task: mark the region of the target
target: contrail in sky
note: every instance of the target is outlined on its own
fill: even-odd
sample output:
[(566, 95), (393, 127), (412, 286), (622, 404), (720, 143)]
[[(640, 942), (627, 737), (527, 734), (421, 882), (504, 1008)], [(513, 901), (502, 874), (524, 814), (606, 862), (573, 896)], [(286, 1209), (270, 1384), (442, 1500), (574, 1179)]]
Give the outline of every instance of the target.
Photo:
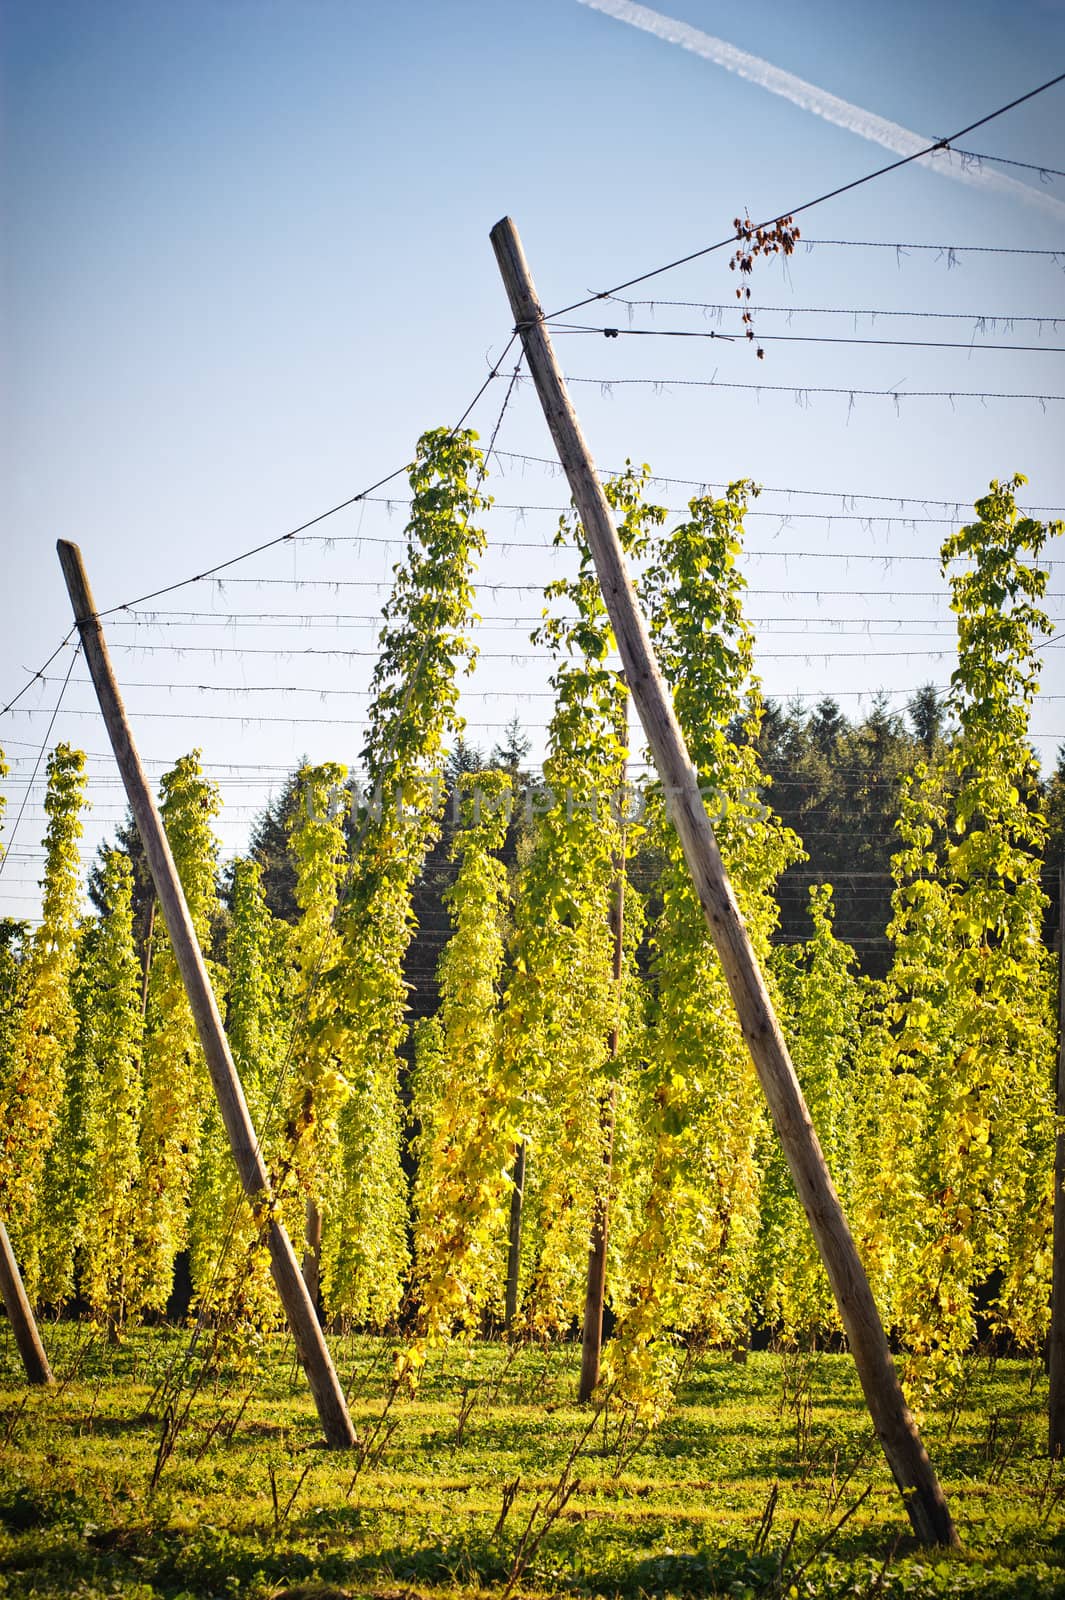
[[(697, 28), (629, 0), (579, 0), (583, 4), (691, 52), (722, 67), (828, 121), (900, 155), (909, 157), (934, 141), (842, 99), (798, 77)], [(945, 176), (1019, 198), (1059, 218), (1065, 217), (1065, 202), (1042, 190), (942, 152), (919, 158), (919, 163)]]

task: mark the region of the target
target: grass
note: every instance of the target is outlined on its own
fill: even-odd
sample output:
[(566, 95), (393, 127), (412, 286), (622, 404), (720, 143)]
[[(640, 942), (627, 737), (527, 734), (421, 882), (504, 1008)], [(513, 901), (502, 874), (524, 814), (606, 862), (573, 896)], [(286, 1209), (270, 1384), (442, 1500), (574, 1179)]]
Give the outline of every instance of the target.
[(157, 1380), (188, 1338), (171, 1330), (138, 1331), (117, 1348), (69, 1323), (46, 1331), (60, 1385), (52, 1392), (26, 1392), (9, 1338), (0, 1350), (0, 1597), (246, 1597), (250, 1600), (439, 1597), (561, 1594), (619, 1596), (707, 1595), (792, 1600), (808, 1597), (1065, 1597), (1065, 1469), (1045, 1457), (1045, 1379), (1027, 1363), (978, 1359), (958, 1415), (927, 1418), (924, 1435), (950, 1499), (966, 1550), (951, 1557), (918, 1551), (870, 1429), (849, 1358), (827, 1354), (808, 1360), (753, 1353), (744, 1365), (713, 1354), (696, 1366), (665, 1425), (649, 1440), (627, 1434), (609, 1408), (597, 1418), (574, 1403), (579, 1352), (572, 1344), (508, 1352), (492, 1344), (435, 1358), (415, 1398), (397, 1400), (382, 1425), (389, 1351), (371, 1339), (337, 1341), (335, 1351), (365, 1450), (362, 1459), (321, 1449), (313, 1408), (289, 1353), (280, 1343), (253, 1386), (237, 1373), (219, 1373), (198, 1391), (169, 1457), (160, 1460), (161, 1417), (144, 1415)]

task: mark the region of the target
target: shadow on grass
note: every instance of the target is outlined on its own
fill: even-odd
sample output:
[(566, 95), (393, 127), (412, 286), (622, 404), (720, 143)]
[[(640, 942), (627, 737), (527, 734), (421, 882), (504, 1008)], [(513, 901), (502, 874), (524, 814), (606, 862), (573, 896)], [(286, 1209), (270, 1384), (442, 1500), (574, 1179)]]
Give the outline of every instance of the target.
[[(80, 1593), (83, 1584), (104, 1581), (110, 1594), (150, 1577), (154, 1591), (163, 1595), (268, 1594), (277, 1600), (409, 1600), (426, 1590), (503, 1589), (510, 1573), (514, 1546), (471, 1531), (451, 1537), (419, 1530), (416, 1542), (387, 1544), (370, 1550), (353, 1549), (349, 1539), (358, 1537), (356, 1514), (333, 1528), (345, 1541), (332, 1551), (302, 1539), (300, 1529), (275, 1540), (266, 1529), (244, 1529), (236, 1534), (207, 1526), (188, 1532), (148, 1527), (58, 1529), (55, 1519), (72, 1517), (73, 1504), (58, 1505), (50, 1522), (36, 1501), (6, 1499), (6, 1514), (29, 1533), (18, 1563), (0, 1559), (0, 1574), (33, 1572), (33, 1593)], [(967, 1559), (899, 1548), (888, 1572), (884, 1570), (884, 1530), (845, 1538), (807, 1571), (802, 1568), (809, 1545), (792, 1550), (782, 1576), (780, 1544), (761, 1553), (734, 1542), (687, 1552), (625, 1538), (620, 1530), (590, 1531), (585, 1523), (558, 1530), (529, 1567), (520, 1588), (538, 1594), (611, 1597), (616, 1600), (710, 1597), (733, 1600), (841, 1600), (875, 1596), (883, 1600), (1059, 1600), (1065, 1593), (1062, 1575), (1045, 1567), (1017, 1573), (1005, 1565), (982, 1566)]]

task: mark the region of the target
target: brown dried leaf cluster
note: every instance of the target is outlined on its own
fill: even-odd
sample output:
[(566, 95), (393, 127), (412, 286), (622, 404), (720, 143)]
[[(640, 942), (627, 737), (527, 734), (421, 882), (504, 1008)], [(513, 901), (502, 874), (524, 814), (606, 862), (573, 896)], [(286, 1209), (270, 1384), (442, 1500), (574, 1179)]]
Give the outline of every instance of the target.
[[(801, 232), (789, 214), (766, 226), (755, 226), (748, 218), (734, 218), (734, 226), (740, 245), (729, 262), (730, 271), (738, 268), (741, 273), (752, 274), (755, 257), (782, 253), (786, 256), (792, 255)], [(755, 341), (752, 312), (746, 306), (742, 315), (746, 338), (750, 341)], [(745, 284), (736, 290), (736, 298), (749, 303), (751, 296), (750, 284)], [(764, 359), (764, 349), (758, 345), (756, 352), (759, 359)]]

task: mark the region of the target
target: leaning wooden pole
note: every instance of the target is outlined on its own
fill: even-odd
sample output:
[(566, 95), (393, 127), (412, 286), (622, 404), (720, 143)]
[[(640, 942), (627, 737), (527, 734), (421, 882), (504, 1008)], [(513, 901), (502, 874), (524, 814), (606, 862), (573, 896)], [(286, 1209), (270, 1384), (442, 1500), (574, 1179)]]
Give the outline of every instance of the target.
[(55, 1382), (4, 1223), (0, 1219), (0, 1293), (25, 1370), (29, 1384), (47, 1387)]
[(516, 228), (508, 217), (493, 228), (491, 239), (532, 377), (589, 543), (626, 674), (746, 1040), (795, 1184), (833, 1289), (874, 1425), (918, 1539), (925, 1545), (959, 1545), (948, 1505), (904, 1398), (872, 1292), (819, 1145), (770, 997), (729, 881), (682, 734), (627, 572), (612, 515), (558, 367)]
[(1049, 1449), (1051, 1457), (1062, 1457), (1065, 1453), (1065, 863), (1059, 874), (1058, 939), (1059, 944), (1058, 1043), (1056, 1092), (1057, 1130), (1055, 1152), (1054, 1185), (1052, 1292), (1048, 1361), (1050, 1386), (1049, 1409)]
[(269, 1178), (223, 1028), (218, 1008), (162, 823), (133, 741), (78, 546), (59, 540), (57, 548), (82, 643), (108, 733), (146, 856), (243, 1188), (266, 1234), (274, 1280), (316, 1405), (328, 1447), (350, 1448), (356, 1439), (344, 1396), (287, 1232), (275, 1217)]

